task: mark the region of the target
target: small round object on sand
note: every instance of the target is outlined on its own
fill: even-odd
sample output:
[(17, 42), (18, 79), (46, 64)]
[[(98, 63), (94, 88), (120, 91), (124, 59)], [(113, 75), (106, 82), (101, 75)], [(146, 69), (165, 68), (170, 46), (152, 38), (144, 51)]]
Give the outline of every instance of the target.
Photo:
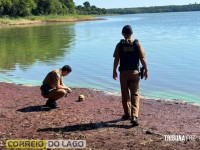
[(81, 96), (80, 94), (78, 98), (79, 100), (80, 101), (84, 101), (85, 100), (85, 96), (81, 94)]

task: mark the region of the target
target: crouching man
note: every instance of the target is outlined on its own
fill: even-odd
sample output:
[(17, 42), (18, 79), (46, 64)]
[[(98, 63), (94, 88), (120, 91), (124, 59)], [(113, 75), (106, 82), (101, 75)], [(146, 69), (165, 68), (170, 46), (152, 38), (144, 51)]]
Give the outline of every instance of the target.
[(67, 76), (72, 70), (70, 66), (68, 65), (66, 65), (61, 68), (53, 70), (48, 73), (43, 81), (43, 83), (40, 88), (41, 89), (41, 93), (44, 98), (48, 98), (47, 102), (46, 102), (45, 106), (51, 108), (57, 108), (58, 106), (56, 102), (59, 99), (65, 96), (66, 97), (68, 93), (71, 93), (72, 91), (69, 87), (65, 86), (63, 82), (63, 78), (61, 77)]

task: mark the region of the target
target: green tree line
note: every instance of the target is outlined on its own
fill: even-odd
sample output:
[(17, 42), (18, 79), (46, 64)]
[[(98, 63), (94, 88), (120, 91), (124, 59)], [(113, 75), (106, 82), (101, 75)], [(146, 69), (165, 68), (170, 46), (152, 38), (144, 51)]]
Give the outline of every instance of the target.
[(78, 14), (82, 14), (86, 15), (91, 14), (106, 14), (106, 9), (104, 8), (97, 8), (97, 7), (93, 5), (91, 7), (90, 3), (86, 1), (86, 2), (83, 3), (84, 6), (79, 5), (76, 7)]
[(103, 14), (125, 14), (146, 13), (150, 13), (171, 12), (192, 11), (200, 11), (200, 4), (194, 3), (196, 4), (182, 5), (158, 6), (147, 7), (127, 8), (119, 8), (111, 9), (99, 8), (93, 5), (92, 5), (87, 1), (82, 4), (84, 5), (80, 5), (76, 6), (73, 0), (0, 0), (0, 17), (22, 17), (34, 15), (34, 16), (45, 15), (52, 15), (50, 14), (56, 15), (77, 14), (81, 14), (85, 15), (96, 14), (100, 15)]
[(177, 5), (161, 6), (144, 7), (130, 8), (121, 8), (109, 9), (105, 10), (108, 12), (106, 13), (113, 14), (128, 14), (145, 13), (152, 13), (169, 12), (175, 12), (192, 11), (200, 11), (200, 4), (194, 3), (196, 4), (182, 5)]
[(101, 14), (106, 13), (106, 10), (104, 9), (98, 8), (95, 6), (90, 6), (90, 3), (88, 2), (87, 1), (83, 3), (83, 6), (79, 5), (80, 6), (75, 6), (75, 4), (73, 0), (0, 0), (0, 17), (5, 16), (13, 17), (17, 17), (19, 16), (21, 17), (33, 15), (39, 16), (37, 15), (47, 15), (54, 14), (52, 15), (64, 14), (62, 15), (69, 14)]

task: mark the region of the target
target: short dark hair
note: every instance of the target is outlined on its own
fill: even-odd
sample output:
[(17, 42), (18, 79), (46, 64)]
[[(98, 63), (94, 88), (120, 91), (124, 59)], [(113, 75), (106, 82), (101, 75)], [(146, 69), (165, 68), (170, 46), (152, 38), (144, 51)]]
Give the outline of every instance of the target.
[(133, 34), (132, 27), (129, 25), (125, 25), (122, 30), (122, 34), (131, 35)]
[(62, 67), (62, 71), (67, 71), (68, 73), (72, 72), (72, 70), (70, 66), (68, 65), (66, 65)]

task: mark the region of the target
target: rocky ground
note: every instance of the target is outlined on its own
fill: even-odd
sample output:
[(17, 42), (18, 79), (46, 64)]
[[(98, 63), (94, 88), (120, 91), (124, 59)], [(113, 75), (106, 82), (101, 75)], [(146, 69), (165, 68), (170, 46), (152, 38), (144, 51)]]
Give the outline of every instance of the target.
[[(42, 109), (46, 101), (40, 94), (39, 86), (26, 86), (0, 82), (0, 139), (1, 145), (0, 149), (6, 149), (4, 145), (6, 139), (44, 139), (48, 140), (53, 139), (84, 139), (87, 143), (86, 149), (115, 150), (123, 150), (141, 149), (148, 150), (161, 149), (168, 150), (175, 149), (200, 150), (200, 107), (183, 102), (173, 101), (157, 100), (145, 98), (141, 99), (140, 118), (139, 116), (140, 126), (136, 127), (132, 127), (130, 121), (123, 121), (121, 118), (123, 110), (120, 96), (112, 95), (105, 92), (90, 89), (74, 88), (72, 93), (67, 98), (63, 98), (58, 101), (60, 108), (54, 109), (49, 111)], [(192, 139), (183, 141), (165, 141), (165, 135), (177, 135), (192, 136)], [(83, 94), (86, 96), (86, 100), (82, 102), (78, 102), (78, 95)]]

